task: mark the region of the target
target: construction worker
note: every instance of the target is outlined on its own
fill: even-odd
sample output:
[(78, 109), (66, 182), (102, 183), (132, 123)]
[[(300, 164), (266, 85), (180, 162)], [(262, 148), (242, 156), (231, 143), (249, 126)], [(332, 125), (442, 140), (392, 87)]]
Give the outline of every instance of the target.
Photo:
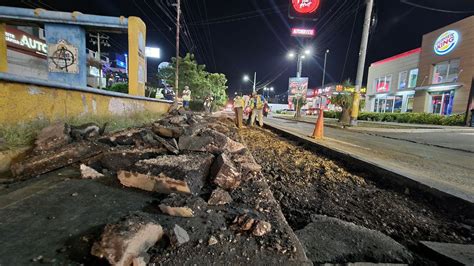
[(253, 91), (249, 104), (252, 111), (251, 117), (251, 121), (250, 125), (252, 126), (254, 125), (256, 116), (258, 115), (258, 119), (260, 127), (263, 127), (263, 112), (264, 104), (265, 100), (263, 96), (254, 92)]
[(157, 88), (155, 98), (158, 99), (164, 99), (163, 89), (159, 88)]
[(186, 110), (189, 109), (189, 104), (191, 100), (191, 91), (188, 86), (185, 86), (183, 91), (182, 98), (183, 102), (183, 106)]
[(239, 94), (238, 96), (237, 92), (235, 93), (234, 102), (235, 121), (237, 127), (240, 128), (242, 128), (243, 124), (243, 109), (245, 105), (244, 99)]

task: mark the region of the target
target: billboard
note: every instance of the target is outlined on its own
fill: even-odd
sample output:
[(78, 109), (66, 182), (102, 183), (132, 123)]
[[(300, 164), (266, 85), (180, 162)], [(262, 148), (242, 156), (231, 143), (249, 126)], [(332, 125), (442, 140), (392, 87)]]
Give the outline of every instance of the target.
[(301, 97), (305, 100), (307, 96), (308, 84), (308, 80), (310, 80), (306, 77), (302, 77), (298, 78), (299, 77), (297, 77), (289, 78), (288, 102), (289, 102), (290, 109), (293, 109), (293, 98), (296, 97)]
[(315, 35), (315, 29), (301, 28), (291, 28), (291, 35), (297, 37), (314, 37)]
[(289, 17), (292, 19), (315, 20), (316, 20), (316, 14), (320, 6), (320, 0), (290, 0), (289, 7)]

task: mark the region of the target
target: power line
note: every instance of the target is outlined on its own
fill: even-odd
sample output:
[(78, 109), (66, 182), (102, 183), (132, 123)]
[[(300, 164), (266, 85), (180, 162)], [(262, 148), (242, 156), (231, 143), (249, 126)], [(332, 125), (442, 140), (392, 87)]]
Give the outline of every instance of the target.
[[(353, 24), (350, 37), (349, 43), (347, 49), (344, 63), (343, 68), (340, 79), (341, 82), (342, 80), (345, 72), (346, 64), (347, 64), (349, 51), (352, 43), (353, 35), (354, 32), (357, 19), (357, 16), (358, 12), (355, 12)], [(360, 5), (360, 0), (358, 0), (358, 9)]]
[(458, 14), (467, 14), (474, 13), (474, 11), (462, 11), (448, 10), (435, 8), (419, 4), (413, 3), (408, 0), (400, 0), (400, 2), (408, 5), (432, 11), (447, 13)]

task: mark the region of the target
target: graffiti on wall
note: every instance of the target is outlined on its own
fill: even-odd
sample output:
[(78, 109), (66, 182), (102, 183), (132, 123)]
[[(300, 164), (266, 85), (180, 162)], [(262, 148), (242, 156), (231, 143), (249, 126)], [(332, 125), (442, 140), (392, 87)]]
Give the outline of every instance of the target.
[(78, 49), (74, 46), (68, 43), (64, 40), (60, 40), (57, 44), (48, 44), (48, 67), (50, 72), (54, 72), (71, 73), (75, 74), (79, 73), (78, 56)]

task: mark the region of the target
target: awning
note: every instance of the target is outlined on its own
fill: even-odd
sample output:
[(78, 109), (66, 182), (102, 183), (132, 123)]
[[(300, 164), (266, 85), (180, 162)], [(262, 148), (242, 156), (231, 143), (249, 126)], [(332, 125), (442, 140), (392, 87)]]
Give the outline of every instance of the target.
[(418, 87), (415, 88), (415, 91), (423, 91), (432, 92), (447, 91), (457, 89), (463, 86), (464, 84), (457, 82), (453, 83), (447, 83), (431, 85)]

